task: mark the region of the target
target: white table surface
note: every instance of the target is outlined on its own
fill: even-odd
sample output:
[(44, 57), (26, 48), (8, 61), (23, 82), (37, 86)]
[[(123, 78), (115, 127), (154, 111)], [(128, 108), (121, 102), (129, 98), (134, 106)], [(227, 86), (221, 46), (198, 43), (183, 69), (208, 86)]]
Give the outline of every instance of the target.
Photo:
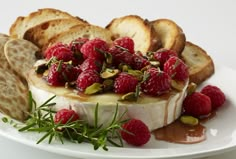
[[(78, 16), (87, 20), (88, 22), (102, 26), (105, 26), (109, 21), (115, 17), (131, 14), (136, 14), (148, 19), (152, 20), (160, 18), (170, 18), (180, 25), (184, 31), (188, 41), (191, 41), (199, 45), (206, 50), (213, 59), (219, 63), (223, 64), (236, 70), (236, 48), (235, 50), (236, 42), (236, 1), (232, 0), (197, 0), (193, 1), (187, 0), (135, 0), (131, 1), (125, 0), (114, 1), (110, 0), (105, 1), (101, 0), (82, 0), (60, 0), (50, 1), (42, 0), (38, 1), (20, 0), (6, 0), (0, 6), (0, 33), (8, 33), (8, 29), (18, 16), (24, 16), (31, 12), (41, 8), (57, 8)], [(60, 159), (64, 158), (73, 159), (69, 157), (66, 157), (29, 147), (9, 140), (0, 136), (0, 158), (14, 159), (18, 158), (31, 159)], [(205, 158), (210, 159), (221, 159), (219, 158), (230, 159), (235, 158), (236, 154), (236, 150)]]

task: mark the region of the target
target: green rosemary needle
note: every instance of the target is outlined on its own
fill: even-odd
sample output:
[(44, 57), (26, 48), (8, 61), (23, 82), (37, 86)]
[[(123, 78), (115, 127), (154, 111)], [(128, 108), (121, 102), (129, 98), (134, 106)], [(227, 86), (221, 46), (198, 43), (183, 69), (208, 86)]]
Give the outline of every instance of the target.
[(123, 147), (123, 142), (119, 132), (122, 130), (122, 125), (129, 120), (123, 120), (123, 118), (126, 113), (125, 111), (119, 118), (118, 115), (118, 103), (116, 106), (115, 112), (113, 117), (107, 127), (103, 125), (98, 125), (98, 114), (99, 104), (97, 103), (95, 108), (94, 117), (95, 118), (94, 122), (94, 126), (89, 125), (86, 121), (81, 120), (73, 121), (69, 120), (67, 123), (63, 124), (54, 122), (54, 116), (56, 112), (53, 110), (53, 106), (57, 104), (51, 101), (57, 96), (53, 96), (43, 103), (43, 104), (38, 107), (36, 101), (32, 98), (32, 94), (30, 92), (30, 102), (31, 112), (27, 121), (26, 121), (24, 126), (19, 129), (20, 132), (27, 131), (31, 131), (36, 132), (43, 133), (42, 137), (37, 141), (37, 145), (38, 144), (47, 139), (49, 144), (56, 139), (60, 141), (63, 145), (65, 139), (70, 141), (74, 143), (79, 143), (86, 142), (90, 143), (94, 146), (94, 150), (101, 148), (107, 151), (108, 150), (107, 145), (109, 143), (112, 145), (119, 147)]

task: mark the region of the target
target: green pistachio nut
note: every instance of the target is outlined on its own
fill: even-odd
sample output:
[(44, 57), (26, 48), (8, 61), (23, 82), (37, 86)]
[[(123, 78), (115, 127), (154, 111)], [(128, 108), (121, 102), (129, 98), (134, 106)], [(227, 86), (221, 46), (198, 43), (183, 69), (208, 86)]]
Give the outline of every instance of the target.
[(160, 66), (160, 62), (158, 61), (150, 61), (151, 65), (155, 67), (159, 67)]
[(113, 69), (107, 68), (104, 70), (105, 71), (100, 74), (101, 78), (106, 79), (111, 78), (115, 76), (119, 73), (119, 70), (117, 69)]
[(125, 94), (121, 97), (120, 101), (136, 101), (137, 99), (135, 92), (130, 92), (126, 94)]
[(140, 81), (142, 81), (143, 77), (143, 72), (139, 70), (136, 70), (128, 69), (128, 74), (130, 74), (134, 76)]
[(199, 124), (199, 120), (196, 118), (192, 116), (183, 115), (185, 116), (181, 116), (180, 119), (181, 122), (188, 125), (195, 126)]
[(104, 86), (100, 83), (93, 83), (93, 84), (86, 88), (84, 93), (88, 95), (94, 94), (102, 91), (102, 86)]

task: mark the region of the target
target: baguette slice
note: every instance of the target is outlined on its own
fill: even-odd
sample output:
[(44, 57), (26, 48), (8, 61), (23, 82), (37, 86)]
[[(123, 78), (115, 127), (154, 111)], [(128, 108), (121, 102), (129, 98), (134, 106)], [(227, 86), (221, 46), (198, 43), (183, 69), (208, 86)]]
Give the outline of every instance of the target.
[(88, 24), (84, 22), (77, 19), (56, 19), (48, 21), (47, 21), (33, 27), (27, 30), (24, 35), (24, 39), (29, 40), (40, 48), (44, 47), (49, 41), (49, 39), (56, 35), (68, 30), (72, 27), (76, 25), (82, 24), (86, 25)]
[(8, 37), (8, 35), (1, 33), (0, 34), (0, 38), (4, 37)]
[(39, 9), (38, 11), (30, 13), (27, 17), (18, 17), (15, 22), (14, 22), (10, 28), (9, 33), (10, 31), (10, 36), (14, 37), (15, 38), (23, 38), (25, 32), (30, 28), (46, 21), (52, 20), (55, 19), (60, 19), (64, 18), (73, 19), (77, 19), (83, 21), (77, 17), (74, 17), (68, 13), (58, 10), (50, 8), (46, 8), (42, 9)]
[(133, 39), (135, 44), (135, 51), (140, 51), (144, 54), (149, 51), (156, 51), (159, 47), (160, 49), (160, 41), (158, 38), (157, 34), (153, 28), (152, 25), (150, 25), (148, 21), (141, 18), (141, 17), (134, 15), (129, 15), (122, 17), (113, 19), (106, 27), (108, 29), (113, 33), (114, 38), (113, 40), (119, 37), (122, 37), (127, 36)]
[(151, 22), (151, 23), (153, 27), (159, 36), (160, 40), (161, 40), (162, 46), (163, 48), (170, 49), (176, 51), (179, 56), (183, 50), (185, 46), (186, 39), (185, 34), (184, 34), (182, 29), (173, 21), (168, 19), (159, 19), (157, 20)]
[[(55, 43), (60, 42), (67, 44), (68, 44), (72, 41), (80, 37), (82, 37), (90, 39), (96, 38), (100, 38), (104, 40), (109, 43), (111, 43), (112, 42), (111, 37), (112, 39), (112, 35), (110, 31), (104, 28), (98, 26), (90, 25), (79, 25), (72, 27), (70, 30), (63, 32), (57, 35), (56, 35), (50, 39), (48, 45), (46, 45), (47, 47)], [(44, 51), (47, 48), (43, 48)]]
[(200, 84), (214, 73), (214, 65), (213, 61), (209, 55), (207, 54), (205, 50), (204, 50), (198, 46), (190, 42), (186, 42), (185, 48), (184, 49), (181, 55), (181, 57), (187, 65), (189, 69), (190, 81), (196, 83), (196, 84)]

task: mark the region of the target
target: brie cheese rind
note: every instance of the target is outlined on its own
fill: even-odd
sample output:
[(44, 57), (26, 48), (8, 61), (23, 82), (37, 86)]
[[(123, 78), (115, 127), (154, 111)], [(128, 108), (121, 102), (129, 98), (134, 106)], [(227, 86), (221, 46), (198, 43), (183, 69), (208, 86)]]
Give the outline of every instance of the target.
[(116, 110), (116, 105), (118, 104), (118, 118), (126, 111), (124, 118), (135, 118), (143, 121), (148, 127), (150, 131), (151, 131), (169, 124), (176, 120), (181, 114), (182, 110), (182, 103), (186, 95), (186, 91), (188, 84), (188, 80), (185, 85), (182, 91), (178, 92), (172, 90), (171, 92), (161, 96), (153, 97), (145, 95), (141, 95), (136, 102), (119, 101), (121, 95), (113, 93), (108, 93), (93, 95), (86, 95), (78, 93), (74, 90), (62, 87), (54, 87), (47, 84), (45, 80), (41, 76), (37, 75), (33, 69), (28, 74), (28, 79), (29, 88), (35, 101), (37, 102), (37, 105), (41, 105), (52, 96), (56, 95), (56, 97), (51, 101), (57, 103), (54, 107), (55, 111), (65, 108), (75, 110), (79, 115), (81, 119), (87, 121), (90, 125), (94, 125), (94, 115), (95, 109), (97, 104), (99, 104), (98, 111), (98, 124), (109, 125), (113, 118)]

